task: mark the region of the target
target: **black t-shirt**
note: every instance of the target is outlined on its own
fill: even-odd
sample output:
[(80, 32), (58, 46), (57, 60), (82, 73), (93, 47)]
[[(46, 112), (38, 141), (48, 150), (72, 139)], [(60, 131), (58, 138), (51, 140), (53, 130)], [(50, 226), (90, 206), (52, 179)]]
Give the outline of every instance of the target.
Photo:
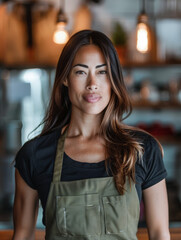
[[(51, 181), (52, 181), (54, 164), (56, 153), (56, 149), (58, 141), (60, 134), (60, 129), (48, 134), (34, 139), (24, 144), (17, 154), (15, 160), (15, 166), (26, 183), (32, 188), (37, 190), (40, 198), (43, 209), (43, 223), (44, 221), (44, 214)], [(143, 144), (144, 150), (143, 159), (141, 160), (138, 159), (136, 163), (136, 188), (140, 202), (142, 197), (142, 190), (148, 188), (157, 183), (166, 177), (166, 171), (164, 165), (160, 148), (157, 142), (153, 137), (149, 135), (144, 132), (138, 131), (134, 131), (133, 134), (136, 138), (140, 139)], [(92, 178), (99, 178), (103, 177), (112, 176), (110, 171), (107, 172), (105, 166), (105, 160), (98, 163), (89, 163), (79, 162), (72, 159), (65, 153), (64, 154), (61, 181), (69, 181)]]

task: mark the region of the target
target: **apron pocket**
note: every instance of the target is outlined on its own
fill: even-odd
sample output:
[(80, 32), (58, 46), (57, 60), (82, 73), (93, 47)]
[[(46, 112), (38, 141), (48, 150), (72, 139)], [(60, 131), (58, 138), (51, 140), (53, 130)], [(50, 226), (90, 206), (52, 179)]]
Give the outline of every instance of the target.
[(96, 235), (100, 235), (101, 231), (100, 220), (100, 210), (99, 195), (97, 194), (89, 194), (91, 195), (69, 196), (57, 196), (56, 199), (56, 216), (57, 226), (62, 236), (63, 235), (79, 236)]
[(120, 196), (111, 196), (103, 197), (103, 202), (105, 221), (105, 230), (106, 234), (117, 234), (121, 232), (126, 231), (127, 227), (127, 209), (126, 198), (123, 194), (123, 196), (119, 195)]

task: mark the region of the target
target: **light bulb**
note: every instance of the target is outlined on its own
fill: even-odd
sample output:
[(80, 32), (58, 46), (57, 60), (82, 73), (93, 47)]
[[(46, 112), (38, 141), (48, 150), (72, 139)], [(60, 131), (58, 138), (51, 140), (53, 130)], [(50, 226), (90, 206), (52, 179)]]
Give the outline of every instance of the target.
[(56, 44), (64, 44), (68, 41), (69, 37), (69, 35), (67, 31), (65, 29), (65, 24), (63, 22), (59, 22), (58, 24), (57, 22), (55, 33), (54, 31), (53, 40)]
[(149, 51), (150, 49), (150, 45), (149, 47), (150, 43), (150, 39), (148, 26), (144, 23), (139, 23), (137, 26), (137, 41), (136, 46), (137, 50), (143, 53), (145, 53)]

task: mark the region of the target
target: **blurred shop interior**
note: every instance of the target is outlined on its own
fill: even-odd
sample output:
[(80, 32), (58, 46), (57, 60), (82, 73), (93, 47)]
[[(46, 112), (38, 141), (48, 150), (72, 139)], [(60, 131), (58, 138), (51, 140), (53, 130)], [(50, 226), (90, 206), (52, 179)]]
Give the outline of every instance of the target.
[[(124, 78), (133, 103), (133, 111), (126, 123), (145, 129), (159, 139), (164, 149), (164, 162), (168, 173), (167, 178), (167, 185), (170, 211), (170, 227), (181, 227), (181, 0), (77, 0), (22, 0), (6, 1), (0, 0), (0, 229), (13, 229), (12, 216), (12, 211), (14, 195), (14, 168), (12, 162), (18, 149), (28, 140), (40, 132), (41, 127), (32, 132), (42, 120), (46, 110), (54, 80), (56, 63), (63, 47), (68, 38), (74, 33), (82, 29), (92, 29), (102, 31), (111, 38), (117, 50), (123, 69)], [(145, 226), (144, 207), (141, 203), (140, 226)], [(37, 224), (37, 228), (44, 228), (41, 222), (42, 214), (40, 207)]]

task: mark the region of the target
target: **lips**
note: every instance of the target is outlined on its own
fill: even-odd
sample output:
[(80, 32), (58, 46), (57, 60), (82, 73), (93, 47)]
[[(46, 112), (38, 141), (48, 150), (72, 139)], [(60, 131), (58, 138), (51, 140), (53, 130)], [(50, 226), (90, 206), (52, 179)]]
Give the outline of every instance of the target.
[(84, 100), (90, 103), (94, 103), (98, 102), (101, 98), (102, 97), (98, 94), (87, 94), (83, 96)]

